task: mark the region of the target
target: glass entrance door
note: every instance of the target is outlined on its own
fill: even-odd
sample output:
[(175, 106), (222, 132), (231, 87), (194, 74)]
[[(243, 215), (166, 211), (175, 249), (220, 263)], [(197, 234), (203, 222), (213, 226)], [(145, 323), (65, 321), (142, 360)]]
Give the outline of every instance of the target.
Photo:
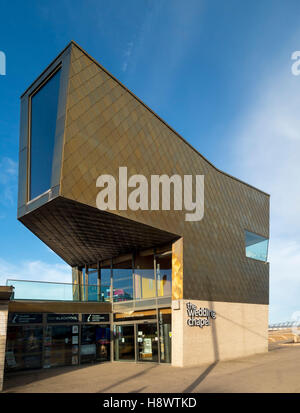
[(135, 361), (135, 342), (134, 325), (116, 325), (116, 332), (114, 344), (114, 353), (116, 361), (123, 361), (121, 360), (130, 361)]
[(136, 328), (137, 340), (137, 361), (152, 362), (158, 362), (158, 344), (157, 323), (144, 323), (142, 324), (137, 324)]
[(171, 334), (172, 336), (171, 329), (171, 309), (162, 309), (160, 310), (159, 311), (159, 317), (160, 339), (160, 362), (163, 363), (171, 363)]

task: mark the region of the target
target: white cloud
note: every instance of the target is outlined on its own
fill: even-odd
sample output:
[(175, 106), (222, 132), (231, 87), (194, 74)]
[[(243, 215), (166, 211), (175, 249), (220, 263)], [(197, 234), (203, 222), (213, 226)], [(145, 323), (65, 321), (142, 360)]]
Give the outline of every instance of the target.
[(25, 261), (17, 264), (11, 263), (5, 260), (0, 258), (0, 285), (6, 285), (6, 280), (9, 279), (30, 280), (37, 281), (46, 281), (53, 282), (70, 283), (72, 282), (71, 267), (66, 264), (49, 264), (42, 261)]
[(300, 243), (293, 240), (283, 239), (279, 238), (272, 241), (269, 254), (270, 266), (270, 322), (292, 321), (292, 313), (300, 310), (299, 294), (300, 288)]
[(270, 72), (267, 77), (257, 84), (255, 98), (237, 126), (235, 137), (235, 156), (237, 160), (234, 173), (246, 181), (271, 194), (271, 209), (270, 214), (271, 234), (269, 259), (270, 263), (270, 320), (275, 321), (281, 321), (290, 320), (292, 312), (300, 309), (299, 301), (300, 283), (300, 150), (300, 119), (299, 115), (300, 101), (300, 78), (292, 75), (291, 70), (290, 51), (287, 51), (285, 59), (277, 59), (285, 63), (280, 67), (270, 67)]
[[(300, 78), (292, 75), (288, 64), (285, 66), (277, 69), (277, 73), (272, 72), (267, 79), (257, 85), (257, 99), (252, 102), (252, 106), (239, 124), (236, 140), (236, 159), (239, 159), (238, 169), (246, 180), (271, 194), (271, 209), (273, 221), (272, 226), (273, 230), (279, 226), (285, 232), (289, 233), (296, 224), (297, 232), (300, 227), (300, 193), (299, 188), (300, 166), (299, 158), (300, 154), (300, 119), (299, 115), (300, 99)], [(289, 64), (288, 53), (286, 59)]]
[(124, 61), (122, 65), (122, 70), (124, 73), (127, 69), (131, 55), (132, 55), (133, 45), (134, 45), (133, 42), (128, 42), (126, 49), (124, 53)]
[[(178, 80), (179, 71), (189, 54), (194, 52), (199, 38), (199, 29), (201, 26), (204, 14), (205, 6), (204, 2), (197, 0), (189, 0), (189, 2), (183, 2), (179, 0), (173, 0), (170, 8), (167, 2), (150, 2), (137, 31), (134, 37), (134, 53), (131, 53), (130, 62), (130, 67), (125, 66), (127, 71), (133, 73), (141, 71), (145, 73), (148, 80), (145, 82), (142, 93), (146, 98), (151, 107), (151, 100), (160, 105), (167, 104), (173, 95), (174, 89), (174, 85)], [(156, 106), (156, 110), (160, 109)]]
[(0, 201), (3, 205), (8, 206), (13, 205), (15, 201), (15, 197), (17, 190), (17, 162), (13, 161), (10, 157), (3, 157), (0, 162)]

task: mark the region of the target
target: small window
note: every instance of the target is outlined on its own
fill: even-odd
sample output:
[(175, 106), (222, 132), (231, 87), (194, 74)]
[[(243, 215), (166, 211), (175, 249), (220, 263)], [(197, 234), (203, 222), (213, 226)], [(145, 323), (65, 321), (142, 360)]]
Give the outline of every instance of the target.
[(267, 261), (268, 247), (268, 242), (269, 242), (268, 238), (264, 237), (248, 231), (245, 231), (245, 245), (246, 255), (247, 257), (266, 262)]

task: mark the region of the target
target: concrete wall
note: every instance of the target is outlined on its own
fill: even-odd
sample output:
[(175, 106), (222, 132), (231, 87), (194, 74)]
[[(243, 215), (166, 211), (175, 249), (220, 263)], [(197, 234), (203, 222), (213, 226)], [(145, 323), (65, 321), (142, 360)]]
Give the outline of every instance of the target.
[[(237, 358), (268, 351), (268, 305), (239, 303), (219, 302), (192, 300), (178, 300), (172, 302), (172, 365), (177, 366), (190, 366), (217, 362), (215, 361)], [(207, 308), (216, 312), (216, 319), (210, 319), (210, 325), (201, 327), (195, 326), (188, 326), (187, 323), (188, 318), (186, 304), (189, 302), (196, 304), (198, 308)]]
[(6, 304), (0, 304), (0, 391), (2, 391), (3, 385), (4, 372), (5, 354), (6, 343), (7, 325), (8, 309), (8, 305)]

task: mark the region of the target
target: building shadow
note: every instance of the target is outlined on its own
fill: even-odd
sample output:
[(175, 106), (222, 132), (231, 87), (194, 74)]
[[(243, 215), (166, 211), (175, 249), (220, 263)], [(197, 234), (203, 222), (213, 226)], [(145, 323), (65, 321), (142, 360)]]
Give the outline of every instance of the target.
[(206, 378), (218, 363), (218, 360), (207, 367), (203, 373), (192, 383), (185, 389), (184, 388), (183, 393), (190, 393)]
[(97, 393), (102, 393), (106, 392), (114, 387), (115, 387), (129, 381), (137, 378), (146, 374), (151, 370), (157, 367), (159, 365), (157, 364), (148, 368), (133, 375), (128, 377), (126, 377), (102, 389)]
[(45, 369), (27, 370), (5, 373), (4, 376), (3, 391), (7, 393), (15, 393), (14, 388), (21, 386), (29, 385), (35, 382), (44, 380), (53, 377), (58, 376), (76, 371), (85, 369), (94, 366), (98, 366), (111, 362), (107, 361), (109, 362), (101, 363), (87, 364), (75, 366), (67, 366), (53, 367), (49, 369)]
[[(215, 324), (215, 320), (213, 319), (211, 323), (212, 333), (212, 343), (214, 355), (214, 362), (208, 366), (200, 376), (195, 379), (188, 387), (183, 390), (183, 393), (189, 393), (193, 391), (200, 383), (206, 379), (206, 378), (216, 366), (220, 360), (218, 339), (216, 326)], [(208, 299), (209, 304), (208, 306), (210, 311), (215, 311), (211, 293), (211, 285), (210, 281), (208, 277), (206, 277), (206, 284), (208, 287), (209, 296)], [(216, 317), (218, 317), (218, 314), (216, 314)]]

